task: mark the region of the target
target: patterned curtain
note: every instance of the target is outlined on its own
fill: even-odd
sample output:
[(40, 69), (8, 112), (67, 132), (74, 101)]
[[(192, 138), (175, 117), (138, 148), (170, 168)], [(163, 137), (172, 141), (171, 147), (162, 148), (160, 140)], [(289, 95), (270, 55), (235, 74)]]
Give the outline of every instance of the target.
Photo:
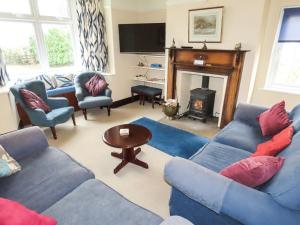
[(103, 11), (102, 0), (76, 0), (78, 25), (80, 40), (82, 63), (85, 69), (92, 71), (102, 71), (104, 72), (108, 70), (108, 49), (106, 36), (106, 32), (105, 21)]
[(9, 77), (6, 69), (6, 65), (4, 59), (2, 50), (0, 48), (0, 86), (5, 86), (7, 79), (9, 82)]

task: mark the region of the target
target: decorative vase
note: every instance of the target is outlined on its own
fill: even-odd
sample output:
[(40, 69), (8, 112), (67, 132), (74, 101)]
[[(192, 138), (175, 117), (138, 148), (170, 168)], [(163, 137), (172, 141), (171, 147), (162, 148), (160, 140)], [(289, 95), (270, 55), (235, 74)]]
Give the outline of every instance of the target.
[(177, 114), (179, 110), (179, 106), (180, 107), (178, 103), (176, 104), (178, 105), (175, 105), (163, 104), (163, 111), (167, 117), (174, 119), (174, 118)]

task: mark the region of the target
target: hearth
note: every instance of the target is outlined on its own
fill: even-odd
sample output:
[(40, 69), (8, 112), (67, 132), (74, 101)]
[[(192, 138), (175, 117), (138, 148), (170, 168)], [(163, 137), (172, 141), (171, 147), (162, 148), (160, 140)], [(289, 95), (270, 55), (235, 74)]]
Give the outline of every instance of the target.
[(209, 77), (207, 76), (203, 76), (202, 84), (202, 88), (197, 88), (190, 91), (190, 100), (187, 115), (189, 118), (201, 120), (201, 121), (206, 122), (207, 118), (212, 117), (213, 117), (213, 111), (214, 107), (215, 95), (216, 91), (212, 90), (209, 90), (208, 85), (209, 87)]

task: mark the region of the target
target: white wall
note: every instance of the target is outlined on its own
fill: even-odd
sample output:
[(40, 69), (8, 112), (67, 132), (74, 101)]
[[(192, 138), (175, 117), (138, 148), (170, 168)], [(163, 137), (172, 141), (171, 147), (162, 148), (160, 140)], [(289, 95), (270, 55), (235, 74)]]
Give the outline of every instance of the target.
[(264, 32), (264, 37), (262, 40), (262, 44), (261, 55), (259, 61), (255, 83), (253, 93), (253, 95), (251, 99), (251, 103), (266, 106), (271, 106), (276, 103), (284, 99), (286, 101), (286, 105), (288, 109), (292, 108), (296, 105), (300, 103), (300, 95), (283, 93), (273, 91), (265, 90), (264, 88), (267, 76), (269, 64), (273, 46), (276, 36), (276, 34), (280, 18), (281, 11), (283, 7), (292, 6), (300, 6), (300, 0), (271, 0), (270, 5), (266, 19), (266, 24)]
[[(263, 21), (265, 2), (264, 0), (220, 0), (198, 1), (192, 1), (194, 2), (188, 1), (187, 3), (167, 5), (167, 21), (166, 19), (167, 27), (167, 46), (170, 46), (173, 38), (175, 38), (177, 48), (183, 45), (193, 46), (196, 48), (201, 48), (202, 44), (196, 44), (188, 43), (188, 11), (191, 9), (203, 8), (220, 6), (224, 6), (222, 43), (208, 43), (208, 48), (225, 49), (234, 49), (235, 43), (242, 42), (242, 48), (250, 51), (246, 56), (238, 100), (240, 102), (246, 102), (248, 97), (253, 67), (257, 50), (259, 46), (261, 26), (263, 25)], [(216, 84), (217, 92), (223, 91), (217, 86), (221, 86)]]
[(16, 110), (15, 103), (12, 96), (11, 97), (7, 89), (8, 88), (1, 88), (0, 91), (0, 104), (1, 102), (0, 115), (1, 120), (0, 123), (0, 134), (1, 134), (17, 130), (18, 126)]

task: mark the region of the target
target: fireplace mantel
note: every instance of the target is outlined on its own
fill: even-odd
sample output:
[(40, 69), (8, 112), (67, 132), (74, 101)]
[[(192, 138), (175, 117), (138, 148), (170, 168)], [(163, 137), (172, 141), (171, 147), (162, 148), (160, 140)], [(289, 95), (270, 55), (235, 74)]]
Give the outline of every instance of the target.
[[(176, 83), (177, 71), (197, 72), (200, 73), (214, 74), (222, 76), (227, 76), (228, 80), (223, 104), (223, 108), (221, 118), (221, 128), (228, 124), (233, 118), (234, 113), (237, 101), (240, 83), (245, 56), (248, 51), (242, 50), (238, 51), (234, 50), (208, 49), (210, 50), (194, 49), (172, 48), (168, 48), (169, 53), (168, 68), (167, 91), (167, 98), (176, 98)], [(198, 66), (193, 64), (195, 59), (199, 59), (200, 56), (205, 58), (206, 64), (203, 66)]]

